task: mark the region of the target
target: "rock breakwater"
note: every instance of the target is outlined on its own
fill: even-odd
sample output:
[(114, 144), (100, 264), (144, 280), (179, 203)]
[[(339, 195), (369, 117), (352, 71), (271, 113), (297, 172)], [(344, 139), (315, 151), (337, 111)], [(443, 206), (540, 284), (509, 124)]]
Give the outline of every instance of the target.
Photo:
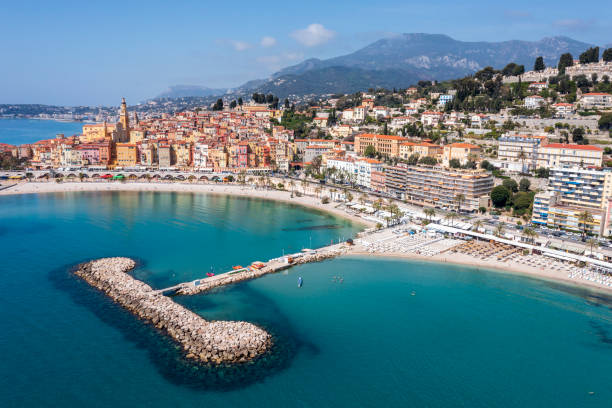
[(169, 336), (181, 346), (187, 358), (212, 365), (246, 363), (266, 353), (272, 345), (272, 338), (266, 331), (248, 322), (208, 321), (173, 301), (172, 299), (157, 293), (148, 285), (132, 277), (127, 272), (134, 268), (135, 262), (128, 258), (101, 258), (77, 266), (75, 274), (83, 279), (139, 318), (151, 324)]

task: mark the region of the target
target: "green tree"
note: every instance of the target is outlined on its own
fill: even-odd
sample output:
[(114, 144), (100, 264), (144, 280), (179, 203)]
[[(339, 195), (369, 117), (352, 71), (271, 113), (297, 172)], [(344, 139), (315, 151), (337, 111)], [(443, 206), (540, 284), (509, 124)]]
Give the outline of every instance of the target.
[(579, 58), (581, 64), (591, 63), (595, 63), (599, 61), (599, 47), (592, 47), (587, 50), (580, 55)]
[(464, 194), (463, 194), (460, 193), (455, 196), (455, 199), (454, 199), (457, 204), (458, 208), (458, 212), (461, 212), (461, 205), (465, 202), (466, 198)]
[(535, 172), (537, 178), (549, 178), (550, 176), (550, 174), (549, 169), (541, 167), (539, 168), (537, 168)]
[(437, 164), (437, 159), (431, 156), (425, 156), (419, 159), (419, 164), (421, 164), (433, 166)]
[(535, 61), (534, 66), (534, 71), (535, 71), (539, 72), (544, 70), (545, 69), (545, 65), (544, 60), (542, 56), (538, 56)]
[(461, 166), (459, 159), (454, 158), (456, 159), (451, 159), (449, 162), (449, 167), (452, 168), (460, 168)]
[(571, 53), (565, 53), (560, 56), (560, 57), (558, 65), (559, 74), (565, 74), (565, 69), (568, 67), (573, 66), (573, 57)]
[(503, 186), (509, 191), (514, 193), (518, 192), (518, 185), (516, 181), (512, 179), (508, 178), (510, 179), (504, 179), (502, 183)]
[(368, 145), (365, 150), (364, 152), (364, 156), (367, 157), (372, 158), (376, 156), (376, 151), (373, 145)]
[(530, 185), (531, 184), (528, 178), (522, 178), (519, 182), (519, 190), (524, 192), (529, 191)]
[(243, 101), (242, 97), (239, 97), (238, 100), (238, 105), (241, 106), (243, 105)]
[(602, 55), (602, 60), (605, 62), (612, 62), (612, 48), (605, 49)]
[(220, 97), (213, 106), (213, 111), (218, 111), (223, 110), (223, 101)]
[(578, 218), (579, 224), (581, 227), (583, 237), (586, 236), (587, 232), (591, 229), (590, 225), (594, 224), (594, 219), (592, 215), (589, 211), (584, 211), (579, 214)]
[(237, 101), (236, 100), (232, 100), (234, 101), (231, 101), (229, 106), (231, 110), (232, 109), (235, 109), (237, 105)]
[(499, 185), (492, 189), (490, 196), (493, 204), (496, 208), (500, 208), (504, 207), (509, 200), (511, 196), (510, 192), (507, 188), (502, 185)]
[(414, 154), (410, 155), (408, 159), (407, 158), (408, 164), (412, 165), (416, 165), (418, 163), (419, 159), (419, 154), (417, 153), (412, 153)]
[(527, 227), (523, 229), (522, 234), (525, 238), (526, 237), (529, 242), (533, 242), (534, 238), (538, 236), (537, 232), (534, 229)]
[(503, 223), (499, 223), (496, 227), (494, 232), (494, 236), (495, 235), (502, 238), (505, 232), (505, 226)]
[(584, 136), (585, 132), (583, 128), (575, 128), (572, 132), (572, 138), (573, 142), (579, 144), (583, 144), (584, 140)]
[(612, 130), (612, 113), (603, 113), (598, 121), (598, 123), (599, 129), (604, 130)]

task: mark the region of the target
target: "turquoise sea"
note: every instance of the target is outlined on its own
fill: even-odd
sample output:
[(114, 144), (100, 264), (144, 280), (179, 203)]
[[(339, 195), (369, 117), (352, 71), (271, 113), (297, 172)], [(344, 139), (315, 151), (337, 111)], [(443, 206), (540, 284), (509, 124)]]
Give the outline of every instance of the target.
[(11, 119), (0, 119), (0, 143), (4, 143), (14, 145), (18, 145), (32, 143), (46, 139), (54, 138), (57, 134), (62, 133), (66, 136), (70, 136), (82, 133), (82, 127), (84, 123), (80, 122), (64, 122), (49, 120)]
[[(314, 210), (263, 200), (180, 193), (100, 192), (13, 196), (0, 196), (0, 351), (0, 407), (195, 407), (538, 407), (612, 407), (612, 299), (583, 290), (517, 276), (451, 265), (370, 258), (348, 257), (299, 267), (203, 295), (174, 298), (208, 319), (242, 319), (262, 325), (274, 334), (277, 346), (263, 365), (213, 371), (184, 364), (173, 344), (71, 275), (68, 270), (79, 262), (102, 256), (131, 256), (140, 261), (134, 275), (158, 288), (204, 275), (213, 266), (216, 271), (353, 236), (360, 228), (349, 222)], [(304, 286), (297, 289), (297, 276), (303, 276)]]

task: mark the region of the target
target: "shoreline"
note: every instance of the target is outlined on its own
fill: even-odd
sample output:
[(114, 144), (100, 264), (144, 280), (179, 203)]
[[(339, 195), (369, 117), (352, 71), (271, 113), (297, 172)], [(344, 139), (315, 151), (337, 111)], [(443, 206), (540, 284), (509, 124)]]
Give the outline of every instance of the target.
[(565, 285), (593, 291), (610, 296), (612, 295), (612, 288), (607, 286), (585, 280), (580, 280), (572, 279), (563, 274), (556, 273), (545, 270), (523, 265), (519, 267), (504, 263), (492, 261), (484, 261), (473, 258), (463, 254), (454, 254), (446, 256), (442, 254), (431, 256), (401, 253), (372, 253), (362, 250), (353, 250), (344, 256), (348, 257), (377, 258), (384, 258), (408, 261), (421, 261), (429, 263), (442, 264), (450, 264), (470, 267), (478, 270), (482, 269), (499, 273), (525, 277), (544, 281), (553, 282)]
[[(367, 228), (375, 226), (373, 222), (346, 212), (340, 208), (336, 208), (332, 202), (328, 204), (322, 204), (320, 199), (315, 197), (306, 195), (290, 197), (290, 191), (256, 189), (251, 186), (216, 184), (140, 182), (64, 182), (60, 183), (50, 182), (21, 182), (14, 186), (0, 191), (0, 197), (10, 195), (64, 193), (78, 192), (121, 191), (142, 192), (178, 192), (233, 196), (268, 200), (297, 205), (328, 213), (350, 221)], [(522, 264), (520, 266), (491, 260), (484, 261), (464, 254), (448, 254), (442, 253), (431, 256), (420, 255), (412, 253), (371, 253), (358, 245), (349, 251), (345, 256), (356, 256), (398, 259), (439, 263), (446, 263), (490, 270), (499, 273), (508, 273), (543, 280), (552, 281), (567, 285), (596, 291), (611, 295), (612, 291), (610, 287), (586, 280), (571, 279), (565, 274)]]
[(291, 191), (285, 190), (271, 190), (257, 189), (249, 185), (241, 186), (237, 185), (217, 184), (182, 183), (172, 182), (168, 183), (160, 182), (66, 182), (59, 183), (50, 182), (20, 182), (14, 186), (0, 191), (0, 196), (30, 194), (41, 194), (75, 192), (124, 191), (141, 192), (172, 192), (195, 193), (263, 199), (297, 205), (329, 213), (335, 216), (346, 219), (360, 225), (365, 229), (375, 226), (374, 222), (346, 212), (342, 209), (334, 207), (337, 203), (322, 204), (320, 198), (307, 195), (290, 197)]

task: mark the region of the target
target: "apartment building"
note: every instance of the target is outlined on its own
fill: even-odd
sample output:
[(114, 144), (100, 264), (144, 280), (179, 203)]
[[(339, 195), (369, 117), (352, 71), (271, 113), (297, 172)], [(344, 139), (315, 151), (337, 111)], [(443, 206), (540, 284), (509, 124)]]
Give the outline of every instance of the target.
[(584, 93), (580, 99), (580, 104), (583, 108), (587, 109), (591, 109), (606, 108), (612, 107), (612, 95), (607, 93), (598, 93)]
[(582, 167), (592, 166), (601, 167), (603, 160), (603, 149), (599, 147), (590, 145), (565, 144), (561, 143), (552, 143), (550, 144), (544, 144), (539, 147), (537, 157), (537, 167), (541, 167), (550, 168), (563, 166)]
[(577, 231), (581, 231), (584, 227), (580, 214), (587, 212), (592, 216), (593, 221), (587, 223), (587, 229), (593, 234), (602, 234), (602, 223), (612, 192), (612, 172), (608, 171), (586, 169), (574, 167), (575, 168), (553, 168), (550, 173), (548, 190), (536, 195), (534, 199), (534, 209), (532, 217), (532, 222), (537, 224)]
[(368, 146), (373, 146), (376, 151), (384, 155), (392, 157), (399, 157), (400, 147), (401, 143), (406, 142), (407, 138), (391, 135), (369, 134), (363, 134), (355, 136), (355, 152), (363, 157)]
[(448, 166), (450, 161), (456, 159), (463, 165), (470, 159), (475, 159), (475, 162), (479, 160), (481, 153), (481, 148), (480, 146), (468, 143), (453, 143), (448, 145), (444, 146), (443, 151), (443, 161), (444, 165)]
[(501, 167), (512, 171), (520, 171), (525, 172), (535, 170), (537, 163), (539, 149), (541, 145), (547, 143), (547, 137), (538, 135), (503, 135), (498, 140), (498, 158), (502, 163)]
[[(397, 198), (406, 200), (415, 204), (451, 210), (477, 211), (481, 207), (489, 207), (489, 194), (494, 185), (493, 177), (484, 170), (469, 170), (451, 169), (435, 166), (416, 166), (399, 165), (385, 167), (387, 192)], [(457, 196), (463, 196), (463, 201), (459, 204)]]

